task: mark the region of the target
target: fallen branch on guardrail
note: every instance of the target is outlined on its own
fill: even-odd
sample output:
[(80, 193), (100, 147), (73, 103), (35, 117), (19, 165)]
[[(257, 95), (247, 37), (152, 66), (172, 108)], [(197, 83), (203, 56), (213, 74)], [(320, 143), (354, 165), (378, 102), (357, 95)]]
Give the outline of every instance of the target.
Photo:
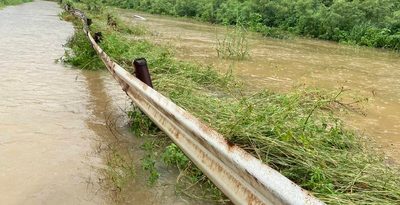
[(89, 27), (91, 22), (82, 11), (67, 6), (66, 10), (70, 11), (73, 15), (81, 19), (83, 23), (83, 29), (92, 46), (115, 79), (118, 81), (122, 88), (138, 107), (174, 141), (180, 148), (207, 177), (229, 198), (236, 204), (324, 204), (275, 170), (271, 168), (242, 149), (226, 141), (224, 137), (201, 122), (196, 118), (156, 91), (132, 75), (116, 63), (112, 61), (108, 55), (103, 51), (97, 43), (99, 40), (94, 38), (91, 34)]

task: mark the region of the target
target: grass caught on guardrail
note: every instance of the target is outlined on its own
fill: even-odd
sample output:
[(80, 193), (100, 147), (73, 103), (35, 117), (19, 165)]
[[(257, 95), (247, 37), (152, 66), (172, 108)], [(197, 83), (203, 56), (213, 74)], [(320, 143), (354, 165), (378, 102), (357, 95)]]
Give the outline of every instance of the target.
[[(126, 68), (130, 67), (131, 61), (138, 57), (147, 57), (154, 81), (154, 88), (205, 122), (225, 136), (229, 141), (238, 145), (281, 173), (328, 204), (400, 204), (400, 177), (398, 168), (387, 166), (380, 154), (370, 148), (362, 137), (344, 128), (343, 124), (333, 113), (341, 104), (337, 102), (341, 91), (328, 93), (323, 91), (303, 89), (299, 89), (286, 94), (278, 94), (267, 91), (247, 92), (240, 82), (229, 75), (221, 75), (212, 68), (192, 63), (176, 60), (171, 49), (137, 37), (137, 33), (127, 32), (138, 28), (123, 21), (119, 21), (115, 27), (107, 24), (107, 8), (103, 8), (101, 12), (87, 12), (94, 21), (92, 28), (93, 32), (102, 31), (104, 40), (99, 44), (114, 60)], [(224, 203), (223, 195), (193, 165), (174, 144), (168, 143), (158, 147), (161, 151), (152, 152), (155, 156), (149, 155), (148, 170), (155, 171), (151, 167), (155, 159), (162, 158), (165, 163), (178, 167), (182, 173), (178, 180), (182, 182), (179, 189), (183, 194)], [(104, 67), (79, 28), (67, 45), (72, 49), (66, 56), (66, 62), (83, 69), (100, 69)], [(167, 137), (161, 132), (145, 117), (136, 109), (128, 113), (132, 120), (132, 129), (139, 135), (148, 136)], [(150, 35), (147, 30), (138, 35)], [(64, 19), (72, 19), (65, 12)], [(83, 8), (88, 8), (82, 4), (75, 4)], [(158, 177), (153, 172), (153, 177)]]

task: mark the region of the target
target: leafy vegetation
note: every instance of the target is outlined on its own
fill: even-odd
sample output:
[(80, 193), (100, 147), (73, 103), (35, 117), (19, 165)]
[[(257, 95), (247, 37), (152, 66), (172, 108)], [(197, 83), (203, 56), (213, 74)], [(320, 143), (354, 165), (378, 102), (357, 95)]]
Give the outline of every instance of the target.
[[(132, 59), (139, 57), (147, 57), (156, 89), (221, 133), (231, 142), (238, 145), (315, 195), (328, 204), (400, 204), (400, 178), (398, 169), (385, 164), (383, 158), (365, 144), (366, 140), (346, 129), (342, 123), (333, 113), (341, 104), (339, 100), (341, 92), (335, 93), (328, 93), (316, 90), (301, 89), (285, 94), (272, 93), (268, 91), (247, 92), (245, 87), (230, 75), (220, 75), (213, 68), (187, 62), (176, 60), (171, 49), (139, 38), (124, 29), (117, 29), (107, 24), (107, 8), (100, 12), (92, 12), (83, 4), (75, 5), (85, 9), (94, 21), (91, 29), (95, 32), (99, 31), (103, 32), (103, 41), (99, 44), (113, 59), (128, 68)], [(161, 146), (155, 142), (145, 145), (144, 149), (149, 150), (149, 156), (145, 159), (143, 168), (150, 172), (150, 183), (158, 177), (155, 165), (154, 147), (164, 150), (160, 158), (167, 164), (175, 166), (182, 172), (178, 179), (182, 184), (179, 188), (182, 194), (223, 203), (226, 201), (221, 194), (175, 145), (143, 115), (136, 108), (129, 113), (135, 135), (144, 137), (157, 136), (158, 141), (164, 141)], [(98, 69), (104, 67), (92, 49), (79, 27), (68, 45), (73, 50), (67, 54), (67, 62), (83, 69)], [(116, 27), (127, 27), (132, 30), (134, 26), (121, 21)], [(154, 2), (168, 3), (167, 0)], [(150, 6), (153, 1), (147, 1)], [(174, 8), (174, 3), (168, 8)], [(71, 19), (65, 14), (65, 19)]]
[(191, 17), (207, 22), (230, 25), (242, 24), (254, 31), (260, 32), (267, 36), (283, 38), (289, 33), (316, 38), (366, 46), (400, 50), (400, 1), (396, 0), (200, 0), (196, 1), (190, 0), (159, 0), (155, 1), (145, 0), (103, 0), (104, 3), (124, 8), (128, 8), (160, 14)]
[(33, 0), (0, 0), (0, 8), (4, 7), (5, 6), (11, 5), (15, 5), (28, 2), (30, 2)]

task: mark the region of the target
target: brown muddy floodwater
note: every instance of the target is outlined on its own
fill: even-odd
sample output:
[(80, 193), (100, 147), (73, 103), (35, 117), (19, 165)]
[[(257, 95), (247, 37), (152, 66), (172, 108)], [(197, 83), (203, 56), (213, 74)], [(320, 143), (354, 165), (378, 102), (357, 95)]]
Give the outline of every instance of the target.
[(174, 184), (177, 172), (173, 170), (161, 167), (162, 177), (156, 187), (147, 187), (146, 182), (146, 173), (141, 173), (140, 160), (143, 154), (140, 150), (141, 140), (133, 138), (127, 128), (125, 109), (131, 107), (130, 102), (107, 72), (84, 72), (66, 67), (56, 62), (64, 53), (63, 45), (74, 32), (71, 24), (60, 20), (58, 16), (61, 10), (56, 3), (47, 1), (34, 1), (36, 2), (4, 8), (0, 12), (0, 204), (113, 204), (117, 201), (113, 198), (119, 193), (110, 185), (105, 183), (108, 177), (105, 173), (109, 160), (113, 160), (113, 153), (107, 153), (109, 146), (126, 154), (127, 163), (133, 163), (137, 176), (128, 183), (129, 189), (123, 192), (124, 197), (118, 197), (118, 204), (193, 204), (177, 196), (174, 192)]
[(243, 61), (222, 60), (217, 57), (216, 46), (217, 36), (222, 37), (227, 30), (223, 27), (156, 15), (140, 14), (145, 17), (145, 21), (135, 18), (133, 12), (123, 11), (124, 17), (129, 20), (147, 27), (156, 34), (151, 40), (164, 44), (170, 45), (176, 48), (176, 53), (179, 59), (189, 60), (212, 65), (223, 72), (232, 69), (234, 73), (242, 79), (245, 83), (258, 89), (270, 89), (281, 92), (288, 91), (299, 85), (338, 91), (343, 86), (347, 91), (348, 95), (360, 98), (368, 98), (368, 102), (362, 104), (365, 108), (365, 116), (353, 113), (342, 115), (347, 124), (365, 136), (377, 142), (377, 146), (382, 148), (391, 159), (400, 161), (400, 54), (376, 49), (340, 45), (332, 42), (304, 39), (282, 40), (266, 38), (256, 34), (249, 34), (250, 59)]
[(86, 82), (77, 80), (78, 71), (72, 70), (55, 63), (55, 59), (60, 58), (64, 52), (63, 45), (69, 36), (73, 35), (73, 28), (71, 24), (59, 20), (58, 13), (61, 11), (55, 3), (45, 2), (35, 2), (13, 7), (8, 7), (0, 11), (0, 150), (0, 204), (99, 204), (103, 202), (101, 195), (95, 194), (97, 186), (89, 186), (87, 181), (96, 174), (91, 168), (101, 162), (99, 158), (91, 153), (92, 139), (96, 136), (86, 125), (86, 121), (91, 114), (87, 108), (89, 101)]

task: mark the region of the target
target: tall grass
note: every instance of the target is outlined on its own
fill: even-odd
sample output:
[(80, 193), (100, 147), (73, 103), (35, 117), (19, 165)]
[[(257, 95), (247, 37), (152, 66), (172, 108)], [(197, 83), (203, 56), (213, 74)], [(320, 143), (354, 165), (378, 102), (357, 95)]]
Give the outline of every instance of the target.
[[(128, 68), (132, 59), (139, 57), (147, 57), (156, 89), (221, 133), (230, 141), (238, 145), (315, 195), (328, 204), (400, 204), (400, 177), (398, 169), (385, 163), (381, 154), (373, 150), (367, 145), (368, 141), (352, 131), (345, 129), (342, 121), (333, 115), (338, 106), (338, 93), (315, 90), (299, 89), (287, 94), (277, 94), (265, 90), (257, 92), (247, 92), (240, 82), (229, 75), (220, 75), (213, 68), (176, 60), (171, 49), (143, 40), (132, 38), (132, 34), (115, 30), (109, 27), (105, 16), (89, 13), (94, 20), (93, 31), (102, 31), (104, 39), (100, 45), (113, 59)], [(173, 143), (158, 147), (164, 150), (161, 158), (167, 163), (178, 167), (182, 173), (178, 180), (188, 185), (180, 188), (183, 193), (220, 202), (225, 202), (221, 194), (182, 153)], [(67, 62), (84, 69), (98, 69), (103, 67), (79, 28), (69, 44), (73, 52), (67, 55)], [(130, 113), (136, 135), (155, 136), (159, 139), (169, 140), (166, 136), (152, 125), (148, 119), (135, 110)], [(129, 23), (124, 26), (133, 27)]]
[(221, 36), (217, 34), (216, 48), (218, 56), (219, 57), (227, 59), (243, 60), (249, 57), (250, 57), (249, 49), (248, 34), (247, 30), (243, 27), (239, 25), (236, 25), (231, 31), (229, 28), (225, 34)]
[(16, 5), (29, 2), (33, 1), (31, 0), (1, 0), (0, 3), (0, 8), (11, 5)]

